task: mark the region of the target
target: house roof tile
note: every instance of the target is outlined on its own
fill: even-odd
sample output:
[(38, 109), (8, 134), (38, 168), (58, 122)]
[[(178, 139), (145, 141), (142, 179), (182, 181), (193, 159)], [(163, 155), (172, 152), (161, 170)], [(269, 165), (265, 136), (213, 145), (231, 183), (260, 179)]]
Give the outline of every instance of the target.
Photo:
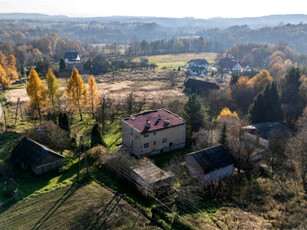
[[(123, 121), (135, 128), (138, 132), (142, 133), (151, 132), (176, 126), (185, 124), (185, 120), (179, 116), (165, 109), (156, 109), (158, 110), (153, 110), (138, 114), (130, 116), (129, 118), (125, 118)], [(151, 124), (147, 126), (146, 125), (146, 124)], [(157, 118), (159, 117), (160, 119)]]

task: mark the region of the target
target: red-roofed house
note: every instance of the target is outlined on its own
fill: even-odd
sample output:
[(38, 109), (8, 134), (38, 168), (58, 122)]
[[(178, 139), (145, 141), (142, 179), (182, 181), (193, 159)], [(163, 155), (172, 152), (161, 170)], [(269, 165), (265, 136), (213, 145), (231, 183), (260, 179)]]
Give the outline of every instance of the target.
[(129, 149), (131, 153), (132, 153), (141, 158), (145, 156), (148, 156), (182, 148), (185, 146), (186, 134), (186, 123), (184, 119), (177, 115), (165, 109), (158, 109), (134, 115), (128, 118), (122, 119), (122, 138), (123, 146)]

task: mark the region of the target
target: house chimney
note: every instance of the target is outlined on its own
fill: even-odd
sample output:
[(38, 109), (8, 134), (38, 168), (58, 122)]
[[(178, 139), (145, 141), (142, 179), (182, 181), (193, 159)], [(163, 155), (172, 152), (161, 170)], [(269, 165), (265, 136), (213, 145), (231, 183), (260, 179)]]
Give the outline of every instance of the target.
[(161, 120), (161, 116), (162, 115), (158, 114), (157, 119), (157, 121), (160, 121)]
[(146, 119), (146, 123), (145, 128), (149, 129), (150, 127), (150, 123), (149, 119)]

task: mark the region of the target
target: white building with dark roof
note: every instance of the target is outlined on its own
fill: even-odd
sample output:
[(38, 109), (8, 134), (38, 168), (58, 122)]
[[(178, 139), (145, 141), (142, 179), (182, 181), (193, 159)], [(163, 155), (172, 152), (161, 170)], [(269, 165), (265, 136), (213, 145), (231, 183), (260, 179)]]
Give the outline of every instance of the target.
[(195, 76), (199, 76), (203, 77), (208, 72), (209, 64), (207, 60), (205, 59), (192, 59), (192, 60), (188, 62), (188, 65), (187, 70), (190, 74)]
[(74, 67), (76, 67), (80, 73), (81, 72), (83, 71), (83, 65), (82, 61), (78, 52), (66, 52), (64, 56), (64, 61), (68, 70), (68, 71), (72, 71)]
[(225, 73), (239, 73), (243, 70), (240, 64), (234, 57), (230, 57), (226, 56), (226, 57), (221, 58), (218, 63), (219, 66), (221, 70)]
[(186, 123), (184, 119), (177, 115), (165, 109), (156, 109), (158, 110), (153, 110), (131, 116), (122, 120), (122, 140), (123, 146), (129, 149), (129, 151), (138, 157), (142, 158), (143, 157), (161, 153), (185, 147), (186, 135)]

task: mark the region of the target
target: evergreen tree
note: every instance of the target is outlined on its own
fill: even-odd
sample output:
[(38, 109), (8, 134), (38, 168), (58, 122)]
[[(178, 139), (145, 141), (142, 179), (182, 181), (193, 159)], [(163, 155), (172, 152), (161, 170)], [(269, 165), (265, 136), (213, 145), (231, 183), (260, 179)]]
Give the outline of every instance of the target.
[(224, 124), (222, 128), (220, 138), (220, 142), (222, 145), (226, 145), (227, 141), (227, 129), (226, 122), (224, 122)]
[(64, 60), (62, 59), (60, 59), (59, 66), (59, 72), (61, 73), (65, 71), (66, 69), (66, 65)]
[(239, 78), (240, 78), (240, 75), (236, 73), (235, 73), (231, 76), (230, 85), (233, 85), (237, 83)]
[(98, 146), (96, 145), (101, 145), (106, 147), (106, 145), (102, 138), (101, 133), (100, 133), (98, 124), (95, 124), (92, 129), (91, 134), (91, 147)]
[(64, 130), (68, 132), (69, 136), (70, 134), (70, 125), (67, 113), (62, 113), (62, 111), (59, 115), (59, 127)]
[(302, 113), (305, 106), (301, 96), (300, 93), (300, 89), (301, 83), (300, 79), (301, 75), (299, 68), (293, 67), (291, 67), (288, 72), (285, 76), (281, 83), (281, 98), (286, 121), (291, 124), (294, 124), (295, 122)]
[(194, 94), (192, 94), (189, 98), (187, 102), (184, 104), (183, 109), (183, 116), (187, 121), (188, 125), (191, 127), (191, 131), (194, 132), (198, 131), (200, 127), (203, 127), (205, 122), (204, 122), (207, 117), (206, 111), (199, 97)]
[(282, 121), (282, 113), (279, 94), (275, 83), (271, 83), (273, 84), (267, 86), (263, 91), (256, 96), (252, 105), (250, 106), (249, 111), (249, 116), (252, 123), (267, 122), (278, 121)]

